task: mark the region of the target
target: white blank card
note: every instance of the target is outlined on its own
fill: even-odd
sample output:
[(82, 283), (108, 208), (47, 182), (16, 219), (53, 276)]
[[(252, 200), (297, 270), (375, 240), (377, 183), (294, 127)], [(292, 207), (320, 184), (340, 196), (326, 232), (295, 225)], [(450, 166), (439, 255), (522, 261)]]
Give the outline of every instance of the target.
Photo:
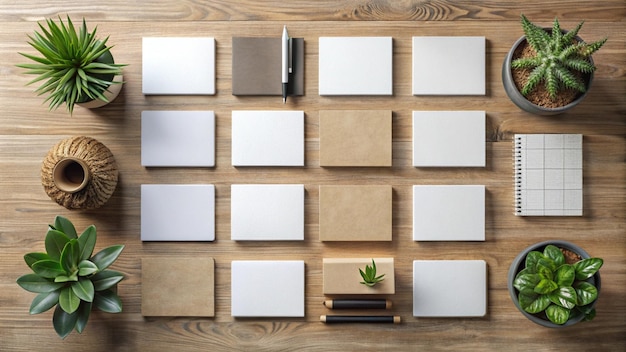
[(415, 185), (413, 189), (413, 240), (418, 241), (485, 241), (485, 187), (481, 185)]
[(487, 263), (483, 260), (414, 260), (413, 265), (413, 316), (418, 317), (481, 317), (487, 314)]
[(142, 43), (142, 93), (148, 95), (215, 95), (215, 39), (211, 37), (144, 37)]
[(213, 111), (143, 111), (141, 117), (141, 162), (143, 166), (152, 167), (215, 167), (215, 117)]
[(215, 237), (215, 190), (214, 185), (200, 184), (171, 185), (157, 184), (143, 184), (141, 188), (141, 241), (213, 241)]
[(319, 37), (319, 95), (393, 95), (393, 37)]
[(304, 240), (304, 185), (300, 184), (288, 185), (271, 185), (246, 184), (242, 185), (231, 185), (231, 240)]
[(297, 260), (289, 261), (264, 261), (243, 260), (239, 261), (232, 261), (231, 268), (231, 315), (235, 317), (304, 317), (305, 311), (305, 266), (304, 261)]

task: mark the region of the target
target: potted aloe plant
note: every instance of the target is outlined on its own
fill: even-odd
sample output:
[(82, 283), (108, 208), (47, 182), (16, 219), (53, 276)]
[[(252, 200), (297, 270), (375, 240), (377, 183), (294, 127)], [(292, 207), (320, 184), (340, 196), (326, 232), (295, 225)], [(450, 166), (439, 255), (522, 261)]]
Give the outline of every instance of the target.
[(585, 97), (593, 79), (593, 74), (596, 69), (591, 55), (599, 50), (606, 42), (607, 37), (591, 43), (587, 43), (577, 36), (584, 22), (580, 22), (572, 31), (566, 31), (561, 29), (558, 19), (556, 17), (551, 28), (542, 28), (532, 23), (522, 13), (521, 22), (524, 35), (516, 41), (506, 56), (502, 68), (502, 78), (505, 90), (510, 99), (520, 108), (528, 112), (540, 115), (553, 115), (562, 113), (574, 107)]
[(82, 105), (88, 108), (94, 108), (102, 106), (110, 102), (119, 94), (122, 84), (122, 68), (125, 64), (116, 64), (110, 51), (111, 47), (107, 45), (108, 37), (100, 41), (96, 36), (96, 27), (92, 32), (88, 31), (84, 18), (80, 30), (76, 30), (68, 15), (66, 24), (59, 18), (59, 24), (50, 19), (46, 20), (47, 28), (38, 22), (41, 32), (35, 31), (33, 36), (29, 35), (30, 40), (29, 44), (43, 56), (37, 56), (25, 53), (19, 53), (35, 62), (16, 66), (26, 69), (26, 73), (38, 76), (26, 84), (44, 82), (35, 90), (40, 95), (49, 95), (45, 101), (49, 103), (50, 111), (65, 103), (71, 115), (76, 104)]
[(511, 298), (519, 310), (530, 320), (540, 325), (548, 327), (563, 327), (573, 325), (579, 322), (592, 320), (595, 316), (595, 306), (600, 290), (600, 275), (598, 271), (603, 264), (603, 259), (591, 257), (583, 249), (569, 242), (563, 241), (546, 241), (529, 246), (518, 255), (511, 264), (508, 275), (508, 287)]
[(124, 247), (123, 245), (113, 245), (93, 254), (96, 243), (96, 229), (93, 224), (78, 235), (71, 221), (61, 216), (57, 216), (54, 221), (54, 225), (50, 225), (45, 238), (45, 253), (29, 253), (24, 256), (25, 262), (33, 272), (17, 278), (17, 285), (30, 292), (37, 293), (30, 307), (30, 314), (40, 314), (56, 306), (52, 318), (54, 330), (62, 338), (66, 338), (74, 329), (81, 334), (88, 321), (92, 308), (97, 308), (102, 311), (110, 313), (118, 313), (122, 311), (122, 303), (117, 293), (117, 285), (125, 276), (121, 273), (107, 268), (117, 260)]

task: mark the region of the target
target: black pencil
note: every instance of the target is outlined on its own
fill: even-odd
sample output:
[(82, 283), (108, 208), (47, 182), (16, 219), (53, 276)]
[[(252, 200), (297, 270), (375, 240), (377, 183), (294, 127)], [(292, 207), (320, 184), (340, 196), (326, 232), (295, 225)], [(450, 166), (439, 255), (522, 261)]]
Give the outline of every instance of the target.
[(391, 301), (384, 299), (336, 299), (334, 300), (327, 300), (323, 303), (327, 308), (332, 309), (389, 309), (392, 305)]
[(400, 316), (358, 316), (336, 315), (323, 315), (319, 318), (321, 322), (330, 324), (335, 323), (390, 323), (397, 324), (401, 322)]

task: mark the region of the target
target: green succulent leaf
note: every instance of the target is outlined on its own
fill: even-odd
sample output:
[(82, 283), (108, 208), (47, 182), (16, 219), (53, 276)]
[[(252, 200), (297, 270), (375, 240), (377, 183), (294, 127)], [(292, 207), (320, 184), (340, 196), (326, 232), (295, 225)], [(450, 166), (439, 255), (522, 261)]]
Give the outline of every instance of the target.
[(76, 239), (77, 237), (77, 233), (75, 228), (72, 222), (66, 218), (60, 215), (55, 217), (53, 228), (65, 234), (68, 238), (72, 239)]
[(549, 294), (550, 301), (564, 308), (568, 309), (572, 309), (576, 306), (577, 300), (577, 296), (576, 292), (573, 287), (560, 287), (559, 289)]
[(541, 279), (539, 283), (535, 286), (534, 291), (535, 293), (542, 294), (547, 294), (552, 292), (558, 288), (558, 287), (557, 283), (551, 280), (547, 279)]
[(61, 254), (65, 246), (71, 239), (63, 233), (57, 230), (53, 229), (49, 229), (46, 236), (45, 241), (45, 246), (47, 254), (54, 260), (60, 260)]
[(121, 253), (124, 248), (123, 245), (116, 245), (105, 248), (93, 256), (91, 260), (101, 271), (106, 269), (108, 267), (114, 262), (115, 262)]
[(92, 225), (87, 227), (83, 232), (78, 238), (79, 247), (80, 255), (79, 257), (81, 261), (89, 259), (92, 255), (95, 247), (97, 237), (96, 232), (96, 226)]
[(55, 330), (58, 335), (63, 339), (69, 335), (72, 331), (76, 325), (78, 317), (78, 312), (70, 313), (65, 312), (62, 308), (58, 305), (55, 310), (53, 316), (53, 325)]
[(530, 251), (526, 257), (525, 263), (525, 267), (532, 273), (537, 273), (537, 264), (539, 260), (540, 259), (544, 257), (543, 254), (537, 251)]
[(62, 283), (73, 282), (78, 281), (78, 274), (79, 273), (75, 272), (74, 273), (68, 276), (67, 275), (63, 275), (57, 276), (54, 280), (55, 283)]
[(81, 300), (87, 302), (92, 302), (94, 297), (95, 293), (94, 285), (91, 280), (85, 278), (81, 278), (77, 281), (72, 283), (71, 288), (74, 294)]
[(66, 287), (61, 290), (59, 298), (59, 305), (66, 313), (71, 314), (77, 310), (80, 303), (80, 298), (76, 295), (71, 287)]
[(75, 328), (78, 333), (82, 333), (84, 330), (88, 322), (92, 307), (92, 303), (90, 302), (81, 302), (81, 303), (77, 311), (78, 316), (76, 321)]
[(550, 299), (545, 295), (527, 295), (520, 293), (518, 297), (520, 305), (526, 312), (533, 314), (538, 313), (545, 310), (550, 304)]
[(549, 245), (544, 248), (544, 253), (543, 251), (544, 256), (551, 259), (556, 267), (558, 267), (565, 263), (565, 258), (561, 250), (557, 247), (553, 245)]
[(32, 265), (36, 262), (42, 260), (51, 260), (50, 256), (48, 254), (44, 253), (29, 253), (25, 255), (24, 254), (24, 259), (29, 268), (32, 268)]
[(524, 274), (523, 275), (521, 271), (516, 277), (513, 284), (516, 289), (522, 293), (529, 295), (535, 293), (534, 289), (541, 280), (538, 274)]
[(555, 304), (550, 304), (546, 309), (546, 315), (550, 321), (556, 324), (561, 325), (565, 324), (568, 320), (570, 315), (570, 310), (562, 307)]
[(67, 274), (66, 273), (61, 266), (61, 265), (58, 261), (54, 260), (40, 260), (42, 261), (35, 262), (32, 266), (33, 271), (38, 275), (44, 278), (54, 279), (58, 276)]
[(555, 279), (557, 283), (560, 287), (567, 286), (572, 286), (575, 278), (575, 271), (573, 266), (568, 264), (562, 264), (557, 270)]
[(583, 282), (577, 282), (574, 286), (577, 296), (577, 306), (583, 306), (591, 304), (592, 302), (596, 300), (598, 296), (598, 292), (597, 288), (593, 285), (587, 282), (581, 281)]
[(110, 270), (105, 270), (94, 275), (91, 279), (94, 285), (95, 291), (102, 291), (111, 288), (124, 279), (124, 274), (116, 271)]
[(576, 280), (585, 280), (589, 278), (595, 274), (599, 270), (603, 264), (603, 259), (599, 258), (588, 258), (580, 261), (574, 264), (574, 268), (576, 272)]
[(95, 264), (89, 260), (83, 260), (79, 263), (78, 268), (79, 270), (78, 274), (81, 276), (88, 276), (98, 272), (99, 270), (96, 264)]
[(46, 293), (58, 290), (65, 285), (62, 283), (58, 283), (54, 282), (49, 279), (40, 276), (36, 274), (27, 274), (22, 276), (17, 279), (17, 284), (21, 287), (27, 291), (37, 293)]
[(94, 297), (94, 305), (99, 309), (105, 312), (112, 313), (118, 313), (122, 311), (122, 303), (120, 299), (117, 294), (112, 291), (113, 290), (108, 289), (103, 291), (97, 291)]
[(77, 239), (72, 239), (68, 242), (67, 242), (61, 254), (60, 262), (63, 269), (69, 276), (73, 274), (78, 271), (79, 254), (79, 245)]
[(39, 314), (49, 310), (57, 304), (59, 299), (60, 290), (49, 292), (43, 292), (37, 295), (33, 300), (30, 307), (29, 312), (31, 314)]

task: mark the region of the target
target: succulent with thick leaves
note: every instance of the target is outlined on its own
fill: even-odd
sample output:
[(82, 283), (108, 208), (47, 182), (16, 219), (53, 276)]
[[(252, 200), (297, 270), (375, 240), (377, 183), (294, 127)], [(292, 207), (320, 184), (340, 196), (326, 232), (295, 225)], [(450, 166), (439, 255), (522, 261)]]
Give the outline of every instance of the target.
[(603, 260), (599, 258), (589, 258), (581, 260), (573, 264), (566, 264), (564, 255), (560, 249), (553, 245), (547, 245), (543, 252), (533, 251), (526, 256), (525, 268), (516, 275), (513, 285), (519, 292), (518, 297), (520, 306), (527, 312), (533, 314), (544, 312), (548, 319), (555, 324), (562, 325), (567, 322), (573, 310), (577, 310), (584, 314), (586, 320), (594, 319), (595, 311), (591, 306), (598, 296), (598, 290), (593, 284), (587, 281), (598, 271), (603, 264)]
[(17, 284), (24, 289), (39, 294), (33, 299), (30, 309), (30, 314), (39, 314), (56, 306), (53, 316), (53, 328), (62, 339), (67, 336), (75, 329), (79, 334), (83, 331), (88, 321), (92, 307), (111, 313), (118, 313), (122, 311), (122, 303), (116, 292), (117, 285), (125, 276), (121, 273), (107, 268), (117, 260), (124, 247), (123, 245), (113, 245), (93, 254), (96, 242), (96, 229), (93, 224), (78, 235), (73, 224), (66, 218), (57, 215), (53, 225), (49, 225), (45, 240), (46, 253), (29, 253), (24, 256), (25, 263), (34, 271), (17, 279)]

